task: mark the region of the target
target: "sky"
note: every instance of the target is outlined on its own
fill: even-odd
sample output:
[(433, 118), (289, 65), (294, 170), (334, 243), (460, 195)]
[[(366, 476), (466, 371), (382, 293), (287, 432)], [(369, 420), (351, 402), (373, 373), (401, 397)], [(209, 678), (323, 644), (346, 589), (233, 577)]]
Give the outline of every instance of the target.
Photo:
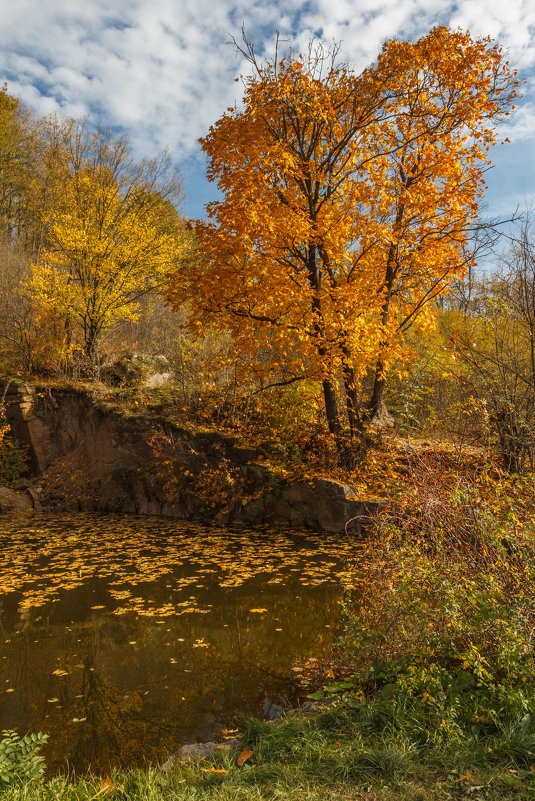
[(70, 118), (88, 115), (94, 123), (128, 136), (138, 158), (154, 156), (165, 147), (179, 164), (185, 187), (184, 213), (190, 217), (204, 217), (204, 204), (217, 197), (217, 188), (205, 178), (206, 165), (198, 140), (228, 107), (240, 102), (242, 84), (234, 79), (247, 73), (249, 67), (230, 42), (232, 37), (239, 39), (243, 24), (259, 58), (273, 56), (276, 31), (285, 45), (303, 51), (312, 37), (341, 44), (341, 58), (359, 70), (374, 61), (385, 39), (417, 39), (438, 23), (470, 31), (473, 36), (491, 36), (507, 50), (510, 63), (518, 68), (520, 77), (525, 81), (524, 96), (504, 133), (512, 142), (494, 149), (486, 199), (488, 216), (506, 216), (535, 203), (535, 2), (531, 0), (379, 0), (185, 0), (0, 0), (0, 81), (7, 81), (9, 91), (39, 113), (57, 112)]

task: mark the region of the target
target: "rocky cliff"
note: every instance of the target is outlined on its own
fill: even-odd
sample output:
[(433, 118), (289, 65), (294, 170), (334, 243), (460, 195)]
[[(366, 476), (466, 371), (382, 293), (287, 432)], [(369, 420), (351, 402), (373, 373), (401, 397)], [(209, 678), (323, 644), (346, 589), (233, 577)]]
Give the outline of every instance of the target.
[(5, 389), (6, 416), (17, 439), (27, 447), (33, 481), (26, 489), (34, 506), (39, 502), (46, 508), (58, 508), (160, 515), (184, 519), (214, 519), (221, 523), (272, 524), (343, 532), (348, 524), (355, 531), (377, 507), (380, 501), (363, 502), (355, 499), (353, 487), (323, 478), (315, 478), (308, 481), (286, 481), (263, 459), (260, 451), (240, 446), (235, 437), (216, 431), (191, 432), (157, 416), (123, 412), (84, 389), (47, 387), (11, 382)]

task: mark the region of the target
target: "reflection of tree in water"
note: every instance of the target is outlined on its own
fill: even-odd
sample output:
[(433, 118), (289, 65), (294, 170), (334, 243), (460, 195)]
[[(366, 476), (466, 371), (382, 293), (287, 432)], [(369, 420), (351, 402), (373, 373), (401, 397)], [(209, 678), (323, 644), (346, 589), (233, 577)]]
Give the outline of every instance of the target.
[(80, 689), (74, 699), (74, 707), (78, 714), (78, 735), (71, 749), (71, 758), (74, 765), (88, 764), (108, 767), (102, 763), (108, 760), (112, 763), (123, 762), (125, 757), (138, 750), (141, 744), (139, 737), (146, 725), (156, 725), (141, 717), (142, 703), (141, 694), (137, 691), (123, 694), (101, 675), (95, 666), (95, 660), (91, 655), (84, 659)]
[(48, 762), (51, 768), (63, 764), (65, 753), (69, 755), (69, 763), (76, 769), (90, 765), (95, 769), (107, 770), (111, 764), (143, 763), (149, 744), (160, 740), (162, 726), (161, 721), (150, 719), (144, 712), (142, 691), (138, 689), (123, 691), (108, 677), (105, 663), (101, 658), (103, 651), (109, 656), (117, 651), (117, 644), (113, 636), (116, 625), (109, 626), (108, 621), (93, 619), (89, 633), (86, 626), (72, 632), (86, 634), (83, 645), (83, 655), (76, 671), (69, 681), (63, 680), (64, 694), (61, 698), (61, 709), (56, 709), (47, 723), (46, 730), (50, 734)]
[[(320, 653), (330, 640), (330, 626), (337, 619), (339, 591), (333, 584), (305, 588), (302, 581), (315, 582), (312, 556), (307, 552), (308, 578), (303, 574), (297, 551), (286, 549), (291, 562), (273, 575), (273, 565), (251, 547), (246, 560), (247, 575), (238, 571), (238, 584), (229, 562), (222, 580), (212, 566), (217, 557), (211, 539), (198, 563), (186, 564), (180, 549), (179, 569), (161, 575), (157, 571), (129, 586), (123, 574), (118, 585), (113, 575), (114, 565), (103, 555), (97, 573), (80, 585), (78, 564), (68, 566), (70, 555), (78, 550), (62, 548), (60, 566), (47, 565), (41, 579), (44, 587), (54, 569), (66, 586), (57, 590), (57, 602), (31, 606), (29, 596), (16, 591), (0, 594), (0, 625), (5, 636), (0, 641), (0, 724), (23, 732), (41, 730), (51, 735), (44, 755), (52, 772), (65, 766), (66, 759), (73, 768), (82, 770), (91, 764), (95, 770), (108, 770), (110, 764), (132, 765), (163, 759), (186, 741), (211, 738), (223, 728), (234, 728), (241, 714), (274, 715), (289, 692), (290, 667), (295, 659)], [(112, 595), (119, 585), (121, 596), (128, 589), (140, 612), (115, 615), (109, 613), (125, 601)], [(17, 552), (21, 572), (27, 555), (20, 548)], [(319, 568), (318, 581), (324, 581), (328, 567)], [(274, 564), (279, 557), (277, 538), (271, 560)], [(233, 559), (238, 559), (244, 542), (243, 535)], [(166, 568), (176, 554), (166, 552)], [(142, 614), (151, 608), (153, 617)], [(2, 686), (14, 691), (3, 694)], [(170, 607), (175, 613), (160, 611)], [(101, 562), (106, 568), (100, 576)]]

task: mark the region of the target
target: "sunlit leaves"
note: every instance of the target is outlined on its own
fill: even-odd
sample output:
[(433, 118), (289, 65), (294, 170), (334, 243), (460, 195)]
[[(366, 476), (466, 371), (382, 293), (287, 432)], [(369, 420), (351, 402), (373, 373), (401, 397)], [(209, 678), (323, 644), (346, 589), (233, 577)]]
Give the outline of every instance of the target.
[(42, 210), (46, 220), (46, 246), (41, 251), (28, 284), (28, 289), (40, 314), (48, 319), (54, 316), (62, 321), (70, 339), (79, 333), (86, 355), (93, 356), (101, 332), (119, 320), (135, 320), (138, 310), (137, 299), (151, 289), (162, 285), (166, 272), (175, 266), (185, 247), (185, 230), (173, 205), (179, 194), (179, 182), (176, 176), (165, 177), (169, 169), (168, 158), (164, 156), (135, 165), (124, 139), (114, 141), (104, 131), (92, 134), (73, 123), (65, 126), (64, 143), (55, 156), (54, 183), (58, 185), (50, 194), (49, 208)]
[(501, 51), (487, 39), (472, 40), (468, 34), (439, 26), (416, 42), (386, 42), (376, 63), (358, 76), (345, 65), (330, 65), (328, 53), (263, 65), (246, 83), (242, 106), (226, 111), (201, 142), (209, 160), (209, 177), (217, 181), (224, 198), (208, 205), (209, 221), (197, 224), (199, 250), (172, 282), (170, 296), (175, 304), (192, 300), (192, 325), (202, 331), (208, 320), (232, 330), (239, 351), (258, 358), (258, 370), (264, 373), (284, 367), (286, 376), (333, 380), (342, 373), (348, 391), (379, 361), (385, 370), (394, 358), (406, 355), (402, 333), (418, 319), (423, 327), (433, 324), (432, 303), (472, 261), (467, 244), (477, 217), (489, 149), (496, 139), (495, 122), (508, 112), (517, 94), (515, 74), (503, 59)]

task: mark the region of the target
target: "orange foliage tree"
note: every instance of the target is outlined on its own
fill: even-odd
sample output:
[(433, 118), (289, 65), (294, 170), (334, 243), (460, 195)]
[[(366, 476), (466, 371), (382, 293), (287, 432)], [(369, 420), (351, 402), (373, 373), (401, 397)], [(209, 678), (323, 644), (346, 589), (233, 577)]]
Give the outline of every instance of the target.
[[(338, 437), (344, 433), (340, 389), (351, 434), (362, 430), (381, 406), (387, 367), (404, 352), (403, 333), (414, 323), (429, 325), (433, 315), (433, 300), (464, 272), (471, 259), (467, 240), (477, 224), (478, 200), (482, 195), (489, 148), (496, 140), (495, 123), (512, 109), (518, 82), (499, 48), (486, 38), (474, 40), (466, 33), (438, 27), (416, 42), (387, 41), (375, 63), (359, 74), (337, 61), (338, 53), (310, 45), (307, 55), (258, 63), (250, 42), (242, 50), (254, 68), (246, 81), (242, 106), (228, 109), (200, 142), (209, 159), (209, 178), (217, 182), (224, 197), (208, 205), (208, 221), (196, 223), (199, 251), (170, 280), (171, 303), (191, 302), (193, 324), (201, 329), (209, 322), (232, 330), (238, 348), (253, 359), (262, 353), (266, 371), (276, 365), (286, 383), (305, 378), (321, 382), (329, 430)], [(375, 371), (372, 401), (362, 399), (362, 379)]]

